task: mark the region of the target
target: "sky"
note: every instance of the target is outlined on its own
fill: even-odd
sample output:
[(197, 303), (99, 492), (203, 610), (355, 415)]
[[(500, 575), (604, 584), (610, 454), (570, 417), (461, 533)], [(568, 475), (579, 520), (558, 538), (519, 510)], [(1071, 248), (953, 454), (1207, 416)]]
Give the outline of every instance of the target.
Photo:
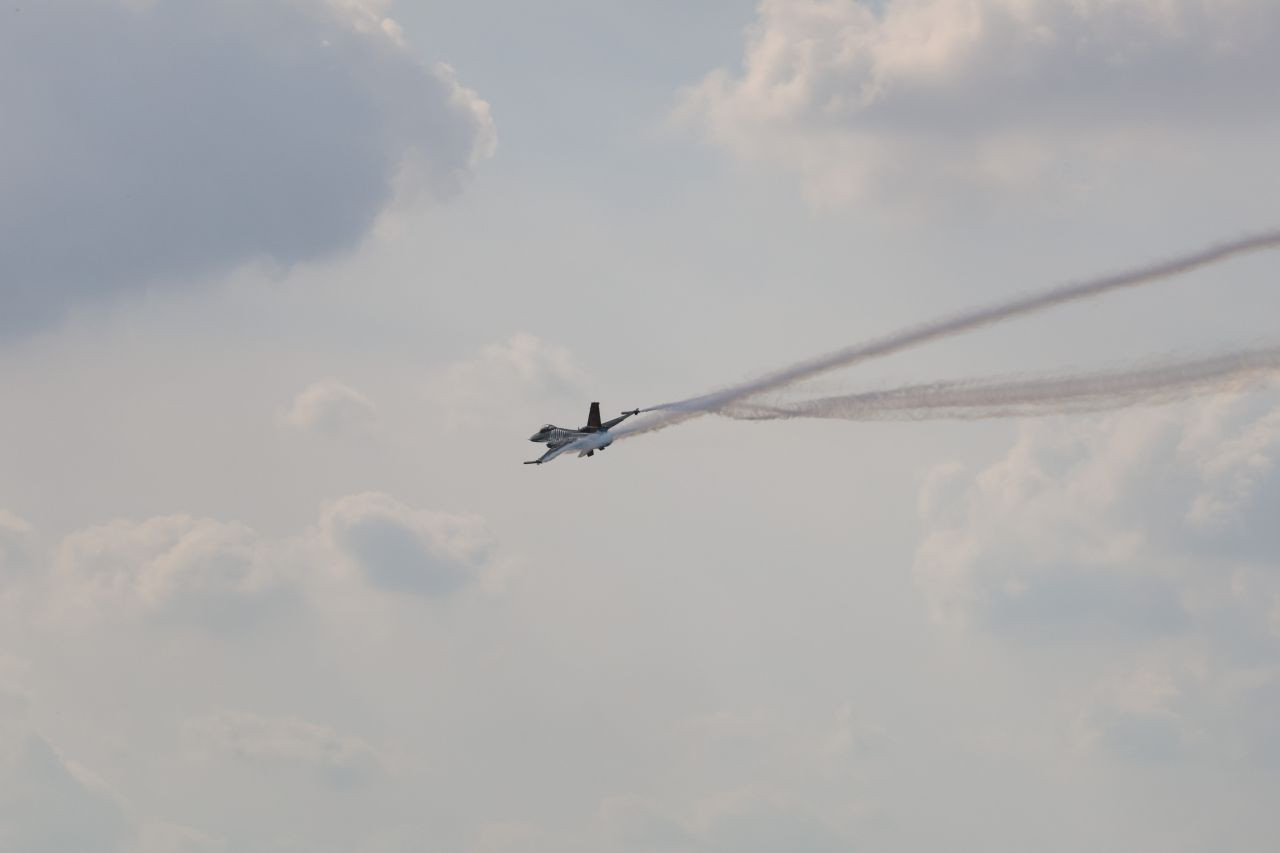
[[(47, 0), (0, 13), (0, 853), (449, 853), (1202, 850), (1271, 851), (1280, 820), (1280, 392), (1266, 385), (1158, 406), (1047, 417), (893, 422), (695, 420), (621, 441), (594, 457), (524, 467), (543, 450), (525, 439), (545, 422), (576, 428), (595, 399), (607, 415), (730, 386), (803, 359), (964, 310), (1280, 227), (1280, 6), (1267, 0), (653, 0), (475, 0)], [(1093, 370), (1278, 343), (1277, 253), (1259, 252), (1176, 278), (905, 351), (815, 380), (814, 390), (837, 394), (969, 376)]]

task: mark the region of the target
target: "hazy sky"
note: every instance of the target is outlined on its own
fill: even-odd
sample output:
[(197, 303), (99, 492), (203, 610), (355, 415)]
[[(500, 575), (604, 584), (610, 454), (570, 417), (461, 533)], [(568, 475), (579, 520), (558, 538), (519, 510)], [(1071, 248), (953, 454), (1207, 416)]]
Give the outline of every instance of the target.
[[(544, 421), (578, 427), (593, 399), (609, 414), (696, 394), (946, 313), (1280, 226), (1280, 5), (1267, 0), (545, 0), (202, 0), (49, 0), (6, 6), (0, 21), (0, 853), (635, 853), (639, 851), (1272, 851), (1280, 817), (1280, 392), (1265, 390), (1114, 413), (947, 423), (742, 422), (710, 417), (535, 469), (529, 436)], [(1262, 252), (1184, 277), (910, 351), (818, 381), (825, 394), (971, 375), (1103, 367), (1280, 342), (1279, 256)]]

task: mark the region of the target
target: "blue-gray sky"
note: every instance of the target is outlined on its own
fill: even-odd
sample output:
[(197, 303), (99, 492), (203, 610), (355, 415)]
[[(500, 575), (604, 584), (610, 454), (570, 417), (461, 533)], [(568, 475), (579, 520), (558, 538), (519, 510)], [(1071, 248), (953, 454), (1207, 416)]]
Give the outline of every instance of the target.
[[(358, 0), (62, 0), (5, 9), (0, 35), (0, 389), (0, 853), (236, 851), (680, 851), (1272, 849), (1280, 784), (1280, 396), (1265, 390), (1150, 409), (1023, 421), (887, 423), (697, 421), (538, 469), (526, 437), (547, 420), (576, 427), (592, 399), (611, 412), (687, 396), (951, 311), (1280, 226), (1278, 6), (1263, 0), (925, 0), (674, 3)], [(1208, 353), (1278, 339), (1277, 257), (1262, 253), (1162, 284), (943, 342), (823, 380), (823, 390), (1050, 368), (1086, 369), (1168, 352)]]

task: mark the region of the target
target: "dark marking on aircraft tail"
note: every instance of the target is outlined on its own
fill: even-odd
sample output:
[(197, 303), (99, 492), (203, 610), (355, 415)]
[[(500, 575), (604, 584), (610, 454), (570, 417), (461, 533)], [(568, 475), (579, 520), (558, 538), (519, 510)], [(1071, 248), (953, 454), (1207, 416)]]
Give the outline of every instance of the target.
[(590, 429), (599, 429), (602, 423), (601, 419), (599, 402), (592, 402), (590, 405), (587, 427)]

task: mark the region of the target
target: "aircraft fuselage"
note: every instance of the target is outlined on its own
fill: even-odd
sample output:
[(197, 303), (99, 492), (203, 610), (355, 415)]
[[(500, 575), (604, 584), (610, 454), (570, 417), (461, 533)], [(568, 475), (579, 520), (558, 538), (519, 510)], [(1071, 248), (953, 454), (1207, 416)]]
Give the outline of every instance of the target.
[(530, 437), (529, 441), (541, 443), (560, 443), (573, 440), (587, 434), (585, 431), (557, 427), (550, 425), (546, 425)]
[(568, 429), (551, 426), (550, 428), (544, 428), (530, 437), (530, 441), (549, 444), (563, 444), (566, 451), (592, 451), (605, 448), (612, 444), (613, 436), (608, 430), (586, 431)]
[(529, 438), (531, 442), (548, 444), (549, 450), (540, 459), (531, 461), (525, 464), (541, 464), (567, 452), (577, 452), (579, 456), (592, 456), (596, 450), (602, 450), (611, 445), (614, 439), (610, 429), (630, 417), (639, 413), (638, 409), (623, 413), (617, 418), (604, 422), (600, 418), (599, 403), (592, 403), (589, 412), (587, 425), (579, 429), (569, 429), (547, 424)]

